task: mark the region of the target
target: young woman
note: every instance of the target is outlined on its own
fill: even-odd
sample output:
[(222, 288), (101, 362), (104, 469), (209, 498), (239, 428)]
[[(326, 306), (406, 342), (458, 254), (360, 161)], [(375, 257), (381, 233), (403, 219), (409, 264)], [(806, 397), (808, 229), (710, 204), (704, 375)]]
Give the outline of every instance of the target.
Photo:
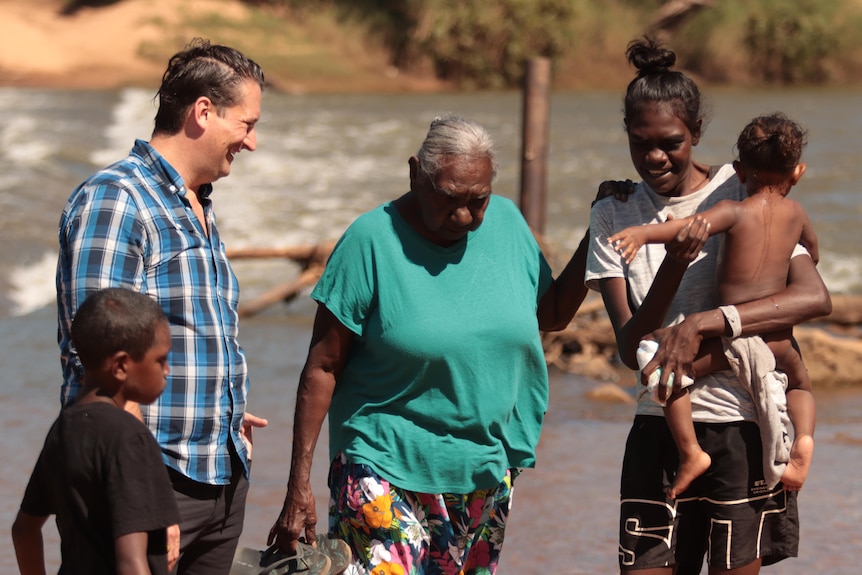
[(699, 89), (690, 78), (672, 68), (676, 55), (649, 38), (630, 43), (626, 56), (638, 71), (625, 95), (625, 122), (633, 165), (642, 179), (626, 202), (600, 200), (591, 211), (590, 250), (586, 279), (590, 287), (600, 290), (615, 330), (621, 358), (631, 369), (637, 369), (636, 353), (640, 340), (649, 335), (660, 342), (659, 350), (643, 371), (646, 375), (661, 367), (660, 388), (689, 376), (696, 380), (689, 389), (698, 443), (711, 457), (709, 469), (673, 500), (667, 497), (666, 489), (673, 481), (680, 457), (659, 406), (642, 391), (624, 457), (621, 484), (619, 563), (622, 573), (698, 575), (706, 551), (711, 573), (756, 574), (762, 566), (797, 554), (798, 522), (795, 493), (765, 486), (755, 408), (747, 390), (727, 368), (718, 336), (750, 335), (783, 329), (829, 312), (830, 299), (810, 257), (800, 248), (791, 260), (787, 289), (768, 298), (717, 309), (715, 282), (719, 236), (710, 237), (704, 220), (691, 221), (669, 245), (646, 245), (630, 264), (612, 248), (607, 238), (626, 227), (690, 216), (726, 199), (742, 200), (746, 194), (731, 165), (709, 166), (695, 161), (692, 153), (702, 134), (703, 114)]

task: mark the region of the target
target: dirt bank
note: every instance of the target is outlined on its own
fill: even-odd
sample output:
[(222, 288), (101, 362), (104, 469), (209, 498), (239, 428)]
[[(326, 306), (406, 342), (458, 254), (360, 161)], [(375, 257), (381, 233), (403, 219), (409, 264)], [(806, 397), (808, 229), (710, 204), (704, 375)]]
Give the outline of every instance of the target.
[(5, 85), (75, 88), (106, 88), (137, 84), (152, 84), (161, 74), (163, 66), (140, 56), (139, 50), (143, 43), (159, 40), (162, 30), (153, 14), (172, 19), (175, 13), (172, 0), (133, 0), (97, 9), (86, 8), (71, 16), (61, 15), (62, 2), (58, 0), (0, 0), (0, 81)]
[(0, 0), (0, 85), (81, 89), (106, 89), (132, 85), (156, 87), (169, 56), (195, 36), (207, 37), (213, 41), (238, 47), (262, 64), (272, 85), (285, 91), (429, 91), (446, 89), (446, 85), (429, 76), (399, 74), (388, 65), (384, 54), (375, 53), (373, 49), (359, 50), (346, 39), (334, 40), (322, 48), (310, 45), (310, 39), (297, 33), (304, 27), (297, 23), (283, 23), (277, 41), (267, 42), (267, 51), (301, 60), (303, 52), (324, 51), (320, 62), (313, 53), (298, 73), (286, 74), (275, 66), (268, 66), (253, 48), (256, 39), (245, 34), (244, 24), (262, 16), (236, 0), (128, 0), (97, 8), (83, 8), (70, 15), (62, 14), (63, 0)]

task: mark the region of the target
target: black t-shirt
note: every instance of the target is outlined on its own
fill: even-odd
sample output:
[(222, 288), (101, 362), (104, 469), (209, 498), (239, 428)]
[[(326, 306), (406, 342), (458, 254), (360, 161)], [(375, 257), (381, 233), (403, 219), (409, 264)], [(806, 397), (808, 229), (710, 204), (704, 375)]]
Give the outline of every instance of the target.
[(105, 402), (69, 406), (62, 411), (50, 430), (25, 492), (20, 509), (28, 514), (41, 517), (55, 515), (61, 540), (62, 574), (109, 575), (116, 572), (114, 542), (117, 537), (135, 532), (149, 532), (148, 560), (153, 574), (167, 574), (166, 527), (180, 522), (172, 488), (158, 445), (148, 428), (131, 414)]

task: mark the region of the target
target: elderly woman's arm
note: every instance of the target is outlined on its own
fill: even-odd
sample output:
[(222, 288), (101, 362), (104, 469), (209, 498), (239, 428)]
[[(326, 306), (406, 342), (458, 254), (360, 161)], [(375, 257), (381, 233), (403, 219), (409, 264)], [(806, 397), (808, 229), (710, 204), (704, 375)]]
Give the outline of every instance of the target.
[(304, 536), (306, 542), (315, 542), (317, 517), (310, 479), (313, 454), (324, 419), (329, 409), (337, 379), (344, 367), (354, 335), (323, 304), (319, 304), (315, 320), (308, 357), (300, 377), (295, 409), (293, 442), (290, 473), (283, 507), (268, 536), (267, 544), (276, 543), (281, 551), (294, 553), (298, 539)]
[[(558, 331), (567, 327), (587, 295), (588, 291), (584, 281), (590, 238), (590, 231), (588, 227), (578, 247), (563, 271), (559, 274), (540, 301), (537, 313), (540, 329), (544, 331)], [(613, 196), (615, 200), (625, 202), (634, 191), (635, 187), (631, 180), (623, 181), (605, 181), (600, 184), (596, 196), (591, 205), (607, 197)]]
[(584, 281), (589, 243), (589, 228), (572, 257), (566, 266), (549, 287), (540, 300), (537, 312), (539, 323), (539, 328), (544, 331), (554, 331), (561, 330), (568, 326), (586, 296), (588, 290)]

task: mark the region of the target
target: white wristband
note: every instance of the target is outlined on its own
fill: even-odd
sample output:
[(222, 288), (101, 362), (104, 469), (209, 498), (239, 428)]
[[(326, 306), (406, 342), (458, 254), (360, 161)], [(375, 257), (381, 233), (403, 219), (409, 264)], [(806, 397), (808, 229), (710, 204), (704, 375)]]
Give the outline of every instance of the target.
[(725, 305), (718, 308), (724, 316), (731, 330), (731, 338), (739, 337), (742, 333), (742, 326), (740, 317), (736, 307), (732, 305)]

